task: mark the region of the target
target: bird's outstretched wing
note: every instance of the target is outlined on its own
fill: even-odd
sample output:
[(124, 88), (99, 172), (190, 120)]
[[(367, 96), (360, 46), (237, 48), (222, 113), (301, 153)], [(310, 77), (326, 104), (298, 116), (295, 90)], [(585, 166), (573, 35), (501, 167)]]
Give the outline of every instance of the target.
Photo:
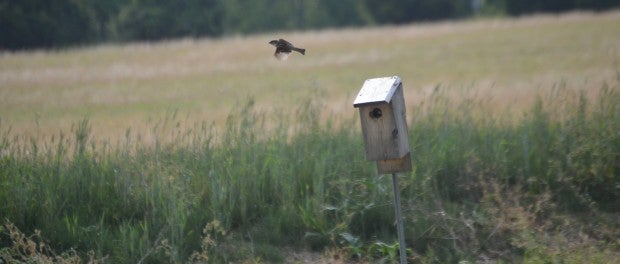
[(278, 44), (283, 46), (286, 47), (293, 47), (293, 45), (289, 42), (281, 38), (280, 38), (278, 42)]

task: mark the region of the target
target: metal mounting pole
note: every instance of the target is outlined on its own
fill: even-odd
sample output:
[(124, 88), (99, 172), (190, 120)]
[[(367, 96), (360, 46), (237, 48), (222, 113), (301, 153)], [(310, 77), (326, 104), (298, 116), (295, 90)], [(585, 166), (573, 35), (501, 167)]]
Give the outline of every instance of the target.
[(392, 175), (392, 179), (394, 195), (394, 203), (397, 225), (397, 231), (399, 240), (400, 260), (400, 264), (405, 264), (407, 263), (405, 239), (404, 236), (404, 231), (401, 213), (400, 190), (399, 192), (398, 178), (395, 172)]

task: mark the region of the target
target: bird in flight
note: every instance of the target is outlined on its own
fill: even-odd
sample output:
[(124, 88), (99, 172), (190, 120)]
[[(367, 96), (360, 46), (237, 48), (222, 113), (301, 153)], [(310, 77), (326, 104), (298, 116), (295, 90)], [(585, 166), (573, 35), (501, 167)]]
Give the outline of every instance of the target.
[(280, 40), (273, 40), (268, 43), (276, 47), (276, 49), (274, 55), (278, 60), (286, 60), (288, 56), (293, 51), (299, 52), (300, 54), (305, 55), (305, 49), (296, 47), (294, 45), (287, 41), (283, 39), (278, 39)]

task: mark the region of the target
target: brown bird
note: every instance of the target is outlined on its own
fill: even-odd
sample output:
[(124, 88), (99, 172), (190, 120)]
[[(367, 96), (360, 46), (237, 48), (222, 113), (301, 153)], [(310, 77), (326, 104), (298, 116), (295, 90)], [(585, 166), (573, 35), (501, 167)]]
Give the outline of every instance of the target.
[(305, 55), (305, 49), (295, 47), (294, 45), (287, 41), (283, 39), (278, 39), (280, 40), (273, 40), (268, 43), (276, 47), (276, 49), (274, 55), (278, 60), (286, 60), (288, 56), (293, 51), (299, 52), (300, 54)]

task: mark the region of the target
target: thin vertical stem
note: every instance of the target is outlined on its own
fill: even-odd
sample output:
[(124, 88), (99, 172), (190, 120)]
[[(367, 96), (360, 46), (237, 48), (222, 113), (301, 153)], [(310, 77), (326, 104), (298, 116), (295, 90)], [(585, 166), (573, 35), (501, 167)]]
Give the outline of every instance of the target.
[(394, 195), (394, 203), (397, 225), (397, 231), (399, 240), (400, 260), (400, 264), (407, 264), (406, 252), (405, 248), (406, 248), (404, 235), (404, 231), (402, 219), (401, 210), (400, 194), (397, 174), (395, 173), (392, 174), (392, 179)]

